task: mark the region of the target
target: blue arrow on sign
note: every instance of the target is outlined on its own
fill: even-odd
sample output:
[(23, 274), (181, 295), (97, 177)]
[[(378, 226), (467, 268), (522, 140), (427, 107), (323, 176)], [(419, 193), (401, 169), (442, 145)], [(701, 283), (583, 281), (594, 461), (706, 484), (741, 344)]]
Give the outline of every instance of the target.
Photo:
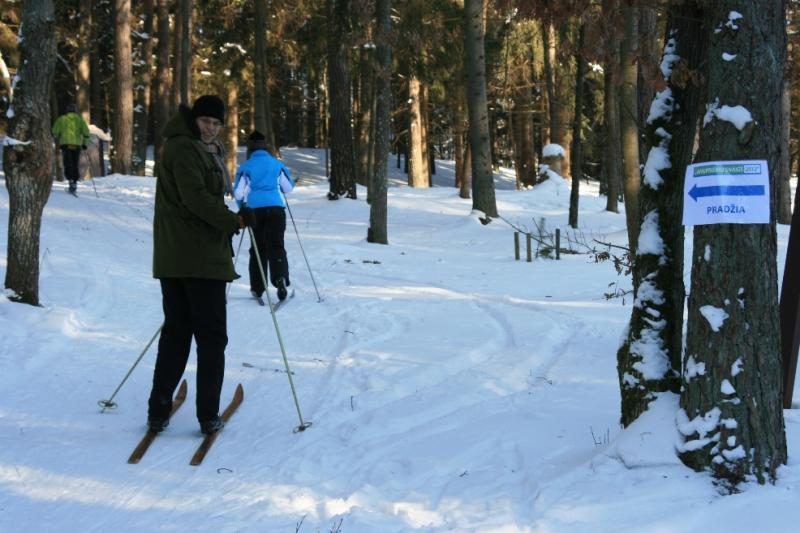
[(765, 187), (762, 185), (723, 185), (699, 187), (695, 184), (688, 193), (696, 202), (699, 197), (722, 196), (761, 196), (765, 195)]

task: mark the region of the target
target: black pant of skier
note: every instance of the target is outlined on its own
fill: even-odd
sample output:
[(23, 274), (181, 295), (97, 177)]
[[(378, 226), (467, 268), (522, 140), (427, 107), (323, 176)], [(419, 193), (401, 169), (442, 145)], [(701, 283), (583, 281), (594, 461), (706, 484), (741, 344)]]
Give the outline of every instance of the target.
[(77, 189), (77, 182), (79, 178), (79, 163), (81, 147), (69, 145), (62, 145), (61, 147), (64, 172), (65, 177), (69, 184), (69, 192), (75, 193)]
[[(264, 270), (272, 286), (277, 288), (279, 300), (284, 300), (288, 293), (286, 287), (290, 285), (287, 256), (284, 244), (284, 235), (286, 227), (286, 213), (283, 207), (272, 206), (252, 209), (255, 220), (255, 224), (252, 228), (258, 248), (258, 253), (262, 261)], [(261, 276), (255, 251), (251, 244), (249, 264), (249, 272), (251, 291), (256, 296), (261, 297), (265, 289)]]
[(172, 397), (184, 372), (190, 353), (192, 337), (195, 341), (197, 356), (197, 380), (196, 413), (203, 433), (211, 433), (218, 430), (222, 424), (218, 417), (219, 401), (224, 375), (225, 357), (224, 352), (228, 341), (226, 323), (226, 307), (225, 302), (226, 282), (221, 280), (190, 278), (162, 278), (161, 283), (164, 324), (161, 332), (151, 394), (149, 399), (148, 422), (152, 430), (159, 431), (167, 426), (172, 405)]

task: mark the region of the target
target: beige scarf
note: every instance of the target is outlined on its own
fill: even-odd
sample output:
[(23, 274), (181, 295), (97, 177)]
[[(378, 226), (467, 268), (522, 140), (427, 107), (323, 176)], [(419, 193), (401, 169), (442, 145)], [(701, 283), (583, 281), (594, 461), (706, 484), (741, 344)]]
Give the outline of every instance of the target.
[(199, 140), (198, 139), (197, 143), (203, 151), (210, 153), (214, 161), (221, 172), (223, 190), (225, 195), (232, 195), (232, 188), (230, 176), (224, 160), (224, 148), (222, 144), (219, 140), (215, 140), (211, 143), (207, 144)]

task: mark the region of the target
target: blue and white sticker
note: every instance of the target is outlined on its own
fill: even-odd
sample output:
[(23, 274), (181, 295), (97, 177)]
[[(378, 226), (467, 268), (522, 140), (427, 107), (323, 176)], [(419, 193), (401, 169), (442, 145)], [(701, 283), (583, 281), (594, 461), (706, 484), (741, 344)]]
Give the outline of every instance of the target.
[(727, 161), (707, 162), (688, 165), (685, 172), (683, 222), (684, 226), (726, 223), (743, 224), (761, 224), (770, 222), (769, 170), (766, 160), (747, 160), (743, 161)]

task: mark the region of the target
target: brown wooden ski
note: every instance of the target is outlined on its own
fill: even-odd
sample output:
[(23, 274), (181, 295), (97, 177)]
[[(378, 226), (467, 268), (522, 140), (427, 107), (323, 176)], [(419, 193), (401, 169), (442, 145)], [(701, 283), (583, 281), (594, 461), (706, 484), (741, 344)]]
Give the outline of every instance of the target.
[[(134, 450), (128, 460), (128, 464), (137, 464), (142, 458), (157, 435), (159, 434), (148, 429), (146, 433)], [(170, 419), (186, 400), (188, 387), (185, 378), (181, 383), (172, 403), (172, 408), (170, 414)]]
[[(219, 434), (223, 430), (220, 430), (213, 433), (206, 435), (190, 461), (190, 465), (196, 466), (201, 464), (204, 458)], [(233, 397), (231, 401), (220, 417), (225, 424), (234, 413), (242, 402), (244, 397), (242, 384), (238, 384)]]

